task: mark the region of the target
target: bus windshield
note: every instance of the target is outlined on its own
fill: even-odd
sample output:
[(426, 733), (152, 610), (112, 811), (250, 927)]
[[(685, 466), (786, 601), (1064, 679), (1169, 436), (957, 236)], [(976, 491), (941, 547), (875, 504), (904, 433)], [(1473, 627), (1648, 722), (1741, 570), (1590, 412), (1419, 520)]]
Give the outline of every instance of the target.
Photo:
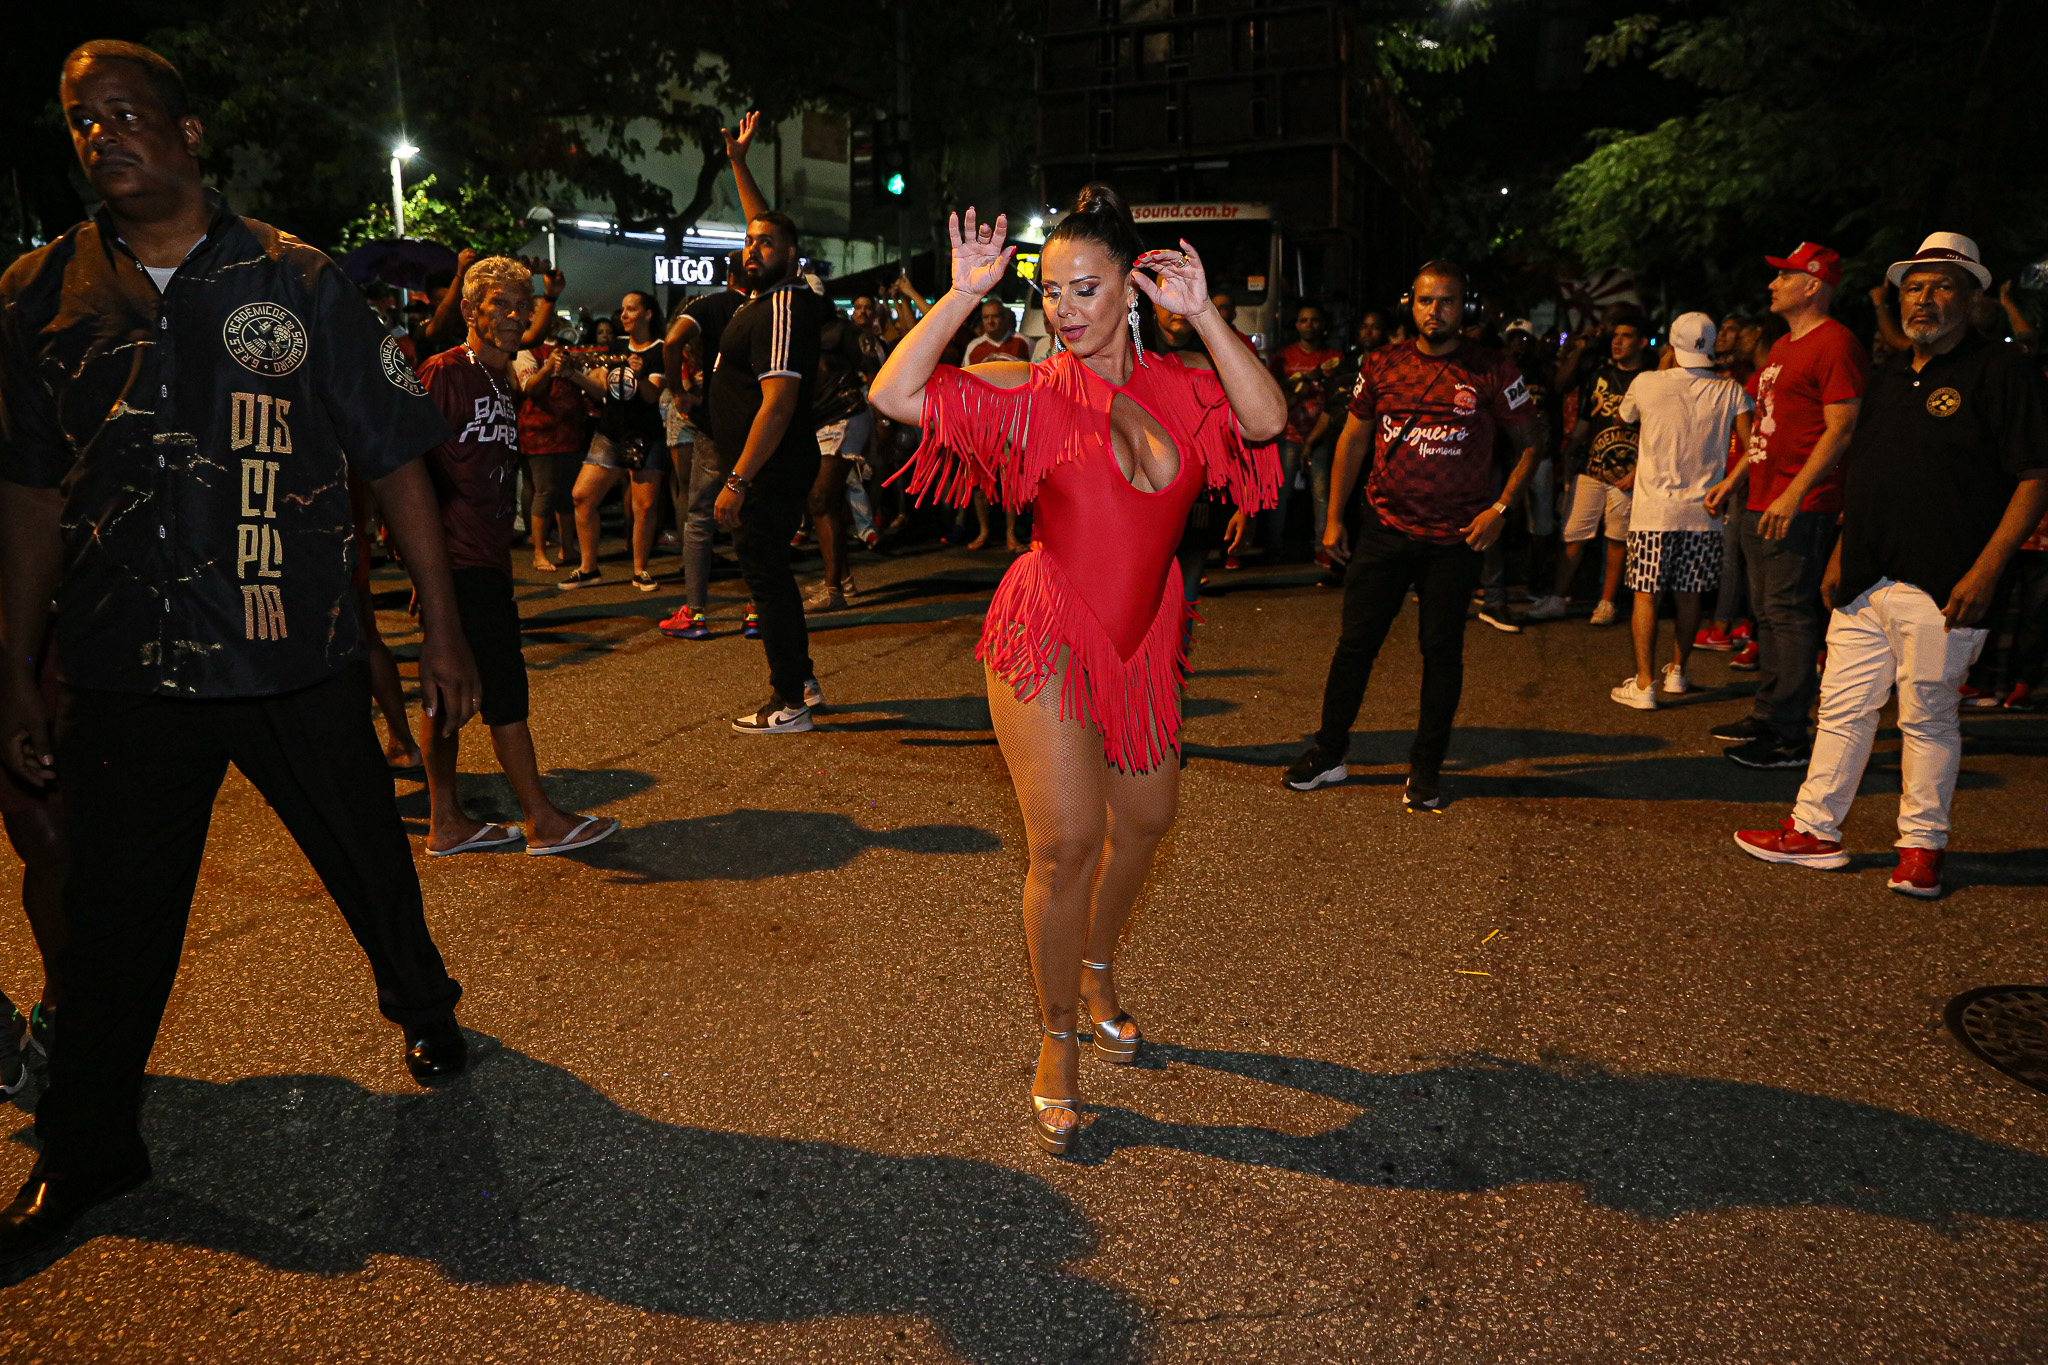
[(1268, 279), (1273, 226), (1269, 221), (1254, 220), (1230, 223), (1198, 222), (1154, 222), (1139, 224), (1141, 238), (1148, 246), (1171, 247), (1184, 237), (1202, 257), (1211, 293), (1228, 293), (1236, 305), (1255, 308), (1264, 303), (1270, 288), (1277, 283)]

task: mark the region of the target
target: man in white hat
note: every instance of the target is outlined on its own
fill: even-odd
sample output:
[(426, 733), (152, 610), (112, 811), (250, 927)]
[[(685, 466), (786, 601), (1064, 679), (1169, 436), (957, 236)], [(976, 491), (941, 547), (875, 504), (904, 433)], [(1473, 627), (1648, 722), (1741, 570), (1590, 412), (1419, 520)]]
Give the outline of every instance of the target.
[(1753, 404), (1741, 385), (1714, 369), (1715, 325), (1706, 314), (1691, 311), (1675, 320), (1669, 334), (1675, 365), (1638, 375), (1620, 400), (1619, 420), (1640, 425), (1631, 517), (1626, 539), (1626, 584), (1633, 592), (1632, 629), (1637, 669), (1609, 693), (1615, 702), (1639, 709), (1656, 709), (1659, 681), (1655, 669), (1658, 598), (1671, 593), (1675, 611), (1674, 659), (1661, 673), (1662, 692), (1671, 696), (1691, 690), (1685, 671), (1698, 629), (1701, 595), (1716, 588), (1724, 559), (1721, 533), (1715, 522), (1737, 481), (1725, 475), (1731, 434), (1747, 443)]
[(1892, 264), (1887, 276), (1899, 288), (1902, 329), (1913, 347), (1873, 371), (1853, 443), (1843, 527), (1821, 586), (1831, 611), (1817, 736), (1807, 774), (1791, 814), (1777, 830), (1739, 832), (1737, 845), (1757, 858), (1828, 869), (1848, 863), (1839, 834), (1870, 754), (1881, 707), (1896, 687), (1902, 745), (1898, 864), (1888, 883), (1892, 890), (1924, 898), (1939, 895), (1952, 798), (1960, 763), (1959, 690), (1988, 633), (1979, 627), (2005, 566), (2048, 509), (2048, 387), (2024, 351), (1977, 335), (1969, 321), (1991, 279), (1971, 238), (1935, 232), (1912, 259)]

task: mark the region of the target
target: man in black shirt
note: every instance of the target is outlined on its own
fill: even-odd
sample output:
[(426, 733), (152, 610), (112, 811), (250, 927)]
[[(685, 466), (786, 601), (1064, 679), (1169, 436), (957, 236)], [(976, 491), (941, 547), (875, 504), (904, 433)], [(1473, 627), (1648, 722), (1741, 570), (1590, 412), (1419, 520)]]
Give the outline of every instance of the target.
[[(48, 1089), (36, 1113), (42, 1154), (20, 1195), (0, 1216), (0, 1262), (53, 1244), (84, 1209), (149, 1177), (138, 1121), (143, 1075), (173, 982), (215, 795), (230, 761), (244, 772), (293, 834), (371, 960), (381, 1012), (404, 1028), (413, 1077), (430, 1084), (462, 1070), (466, 1049), (452, 1013), (460, 994), (427, 930), (417, 876), (370, 719), (369, 688), (352, 588), (355, 542), (346, 479), (351, 469), (373, 486), (418, 589), (425, 630), (420, 679), (426, 713), (452, 732), (474, 712), (480, 687), (457, 621), (435, 499), (420, 455), (448, 434), (397, 345), (331, 260), (271, 226), (237, 217), (203, 187), (197, 155), (202, 130), (168, 61), (132, 44), (94, 42), (67, 58), (59, 95), (84, 173), (104, 203), (98, 216), (15, 262), (0, 281), (0, 762), (38, 788), (61, 778), (70, 827), (82, 837), (63, 900), (69, 937), (55, 964), (63, 995)], [(58, 743), (35, 685), (35, 658), (53, 601), (71, 708)]]
[(829, 308), (800, 275), (796, 224), (767, 207), (745, 164), (757, 116), (749, 112), (729, 146), (747, 226), (746, 279), (753, 296), (734, 313), (723, 334), (710, 384), (714, 437), (722, 458), (733, 461), (715, 505), (717, 522), (733, 532), (736, 557), (752, 595), (769, 664), (771, 696), (758, 710), (734, 719), (734, 730), (749, 734), (791, 733), (812, 729), (811, 711), (823, 701), (810, 657), (802, 601), (791, 563), (791, 540), (801, 523), (821, 457), (810, 419), (822, 324)]
[(1847, 864), (1838, 835), (1871, 753), (1880, 709), (1896, 689), (1902, 738), (1899, 861), (1890, 889), (1914, 896), (1937, 896), (1960, 757), (1959, 690), (1987, 638), (1982, 620), (2005, 566), (2048, 509), (2048, 388), (2024, 351), (1977, 336), (1968, 323), (1991, 279), (1970, 238), (1935, 232), (1912, 260), (1894, 263), (1888, 277), (1899, 289), (1902, 326), (1913, 347), (1872, 372), (1851, 446), (1841, 533), (1821, 585), (1831, 613), (1817, 738), (1794, 810), (1778, 830), (1739, 832), (1737, 846), (1761, 859), (1828, 868)]

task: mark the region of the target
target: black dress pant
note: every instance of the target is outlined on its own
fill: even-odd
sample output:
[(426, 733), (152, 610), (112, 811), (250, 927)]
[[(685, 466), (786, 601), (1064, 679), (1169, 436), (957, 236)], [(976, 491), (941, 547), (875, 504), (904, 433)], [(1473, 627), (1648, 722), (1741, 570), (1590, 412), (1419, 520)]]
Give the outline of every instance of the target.
[(461, 995), (429, 933), (411, 851), (398, 815), (386, 762), (372, 730), (367, 666), (358, 661), (320, 684), (296, 692), (256, 699), (188, 700), (75, 689), (57, 755), (74, 852), (63, 900), (69, 936), (55, 963), (63, 1003), (46, 1091), (35, 1121), (47, 1169), (85, 1177), (132, 1168), (147, 1157), (138, 1128), (142, 1082), (177, 970), (214, 801), (231, 761), (276, 812), (325, 885), (369, 959), (383, 1015), (404, 1026), (447, 1018)]
[(751, 593), (769, 666), (769, 680), (774, 694), (785, 702), (801, 704), (805, 683), (816, 675), (808, 650), (808, 633), (800, 594), (793, 569), (791, 540), (801, 525), (808, 503), (808, 485), (793, 498), (751, 492), (742, 503), (739, 528), (734, 533), (734, 552), (743, 578)]
[(1445, 756), (1462, 690), (1464, 633), (1469, 605), (1481, 574), (1483, 555), (1462, 543), (1447, 545), (1419, 541), (1388, 528), (1368, 509), (1353, 540), (1354, 550), (1345, 572), (1341, 635), (1327, 677), (1318, 743), (1334, 760), (1345, 756), (1351, 726), (1357, 719), (1375, 660), (1411, 586), (1419, 597), (1418, 631), (1423, 663), (1418, 724), (1410, 756), (1411, 770), (1435, 774)]

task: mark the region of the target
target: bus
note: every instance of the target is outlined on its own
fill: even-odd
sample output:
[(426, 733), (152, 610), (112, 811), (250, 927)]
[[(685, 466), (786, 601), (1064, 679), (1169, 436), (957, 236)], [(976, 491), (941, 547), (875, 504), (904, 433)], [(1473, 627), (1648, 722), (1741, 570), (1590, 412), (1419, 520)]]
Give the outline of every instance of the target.
[[(1171, 247), (1184, 237), (1201, 256), (1212, 295), (1228, 293), (1236, 307), (1235, 328), (1249, 337), (1261, 355), (1270, 355), (1288, 340), (1277, 335), (1282, 279), (1282, 240), (1269, 205), (1256, 203), (1204, 202), (1135, 205), (1130, 209), (1141, 238), (1150, 247)], [(1043, 316), (1034, 299), (1024, 311), (1020, 332), (1035, 342), (1035, 355), (1045, 352)], [(1028, 246), (1018, 257), (1018, 276), (1035, 284), (1037, 253)]]

